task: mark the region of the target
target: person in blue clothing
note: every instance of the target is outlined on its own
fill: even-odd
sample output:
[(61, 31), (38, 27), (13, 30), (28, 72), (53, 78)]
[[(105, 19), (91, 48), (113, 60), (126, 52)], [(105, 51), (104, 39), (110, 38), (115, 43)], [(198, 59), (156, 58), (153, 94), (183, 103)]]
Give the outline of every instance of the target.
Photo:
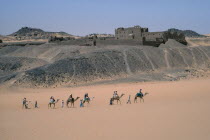
[(113, 105), (113, 98), (110, 98), (110, 105)]
[(80, 100), (80, 107), (84, 107), (83, 100)]

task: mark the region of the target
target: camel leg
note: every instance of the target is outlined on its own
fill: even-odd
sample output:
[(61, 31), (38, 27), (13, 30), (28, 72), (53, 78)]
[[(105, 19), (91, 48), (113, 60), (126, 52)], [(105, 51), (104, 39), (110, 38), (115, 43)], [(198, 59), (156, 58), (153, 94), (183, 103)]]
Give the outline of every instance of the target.
[(140, 102), (143, 101), (144, 103), (144, 99), (142, 98), (140, 98)]
[(135, 96), (134, 101), (134, 103), (137, 103), (137, 96)]
[(134, 103), (137, 103), (137, 98), (135, 96)]

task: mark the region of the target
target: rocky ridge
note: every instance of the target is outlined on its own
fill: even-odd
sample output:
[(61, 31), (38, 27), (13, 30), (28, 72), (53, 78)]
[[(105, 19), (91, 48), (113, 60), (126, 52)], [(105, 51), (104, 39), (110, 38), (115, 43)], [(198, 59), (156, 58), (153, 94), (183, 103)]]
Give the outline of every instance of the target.
[(111, 82), (116, 81), (116, 82), (125, 81), (133, 82), (137, 81), (149, 81), (176, 80), (188, 77), (190, 75), (193, 77), (199, 76), (199, 74), (194, 74), (202, 70), (205, 74), (210, 68), (210, 47), (204, 46), (194, 47), (186, 46), (174, 40), (170, 40), (158, 48), (149, 46), (131, 46), (121, 45), (105, 46), (101, 47), (93, 46), (62, 45), (56, 44), (46, 44), (35, 46), (20, 47), (16, 46), (6, 47), (0, 50), (1, 63), (0, 64), (0, 84), (6, 84), (29, 87), (70, 86), (80, 85), (94, 83), (102, 83), (105, 81)]

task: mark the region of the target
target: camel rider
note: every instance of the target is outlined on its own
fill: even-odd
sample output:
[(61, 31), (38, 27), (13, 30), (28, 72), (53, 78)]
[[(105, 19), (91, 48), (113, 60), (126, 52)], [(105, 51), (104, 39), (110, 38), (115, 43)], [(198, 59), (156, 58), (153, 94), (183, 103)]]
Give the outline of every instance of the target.
[(55, 101), (54, 97), (52, 95), (50, 98), (50, 103), (54, 103)]
[(69, 97), (69, 98), (72, 102), (73, 96), (72, 98), (72, 93)]
[(113, 98), (119, 97), (118, 96), (118, 95), (117, 91), (114, 91)]
[(88, 100), (89, 98), (88, 93), (87, 92), (84, 96), (84, 100)]
[(137, 92), (137, 96), (142, 97), (143, 97), (142, 89), (141, 88), (138, 94)]

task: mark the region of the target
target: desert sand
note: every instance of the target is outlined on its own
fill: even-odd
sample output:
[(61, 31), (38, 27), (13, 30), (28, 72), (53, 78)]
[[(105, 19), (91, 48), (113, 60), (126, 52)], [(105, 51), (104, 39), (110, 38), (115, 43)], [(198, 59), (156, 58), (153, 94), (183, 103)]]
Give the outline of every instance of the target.
[(201, 46), (210, 46), (210, 38), (209, 37), (203, 38), (191, 38), (187, 37), (186, 39), (188, 43), (188, 46), (192, 47)]
[[(165, 139), (176, 140), (210, 140), (210, 120), (209, 122), (210, 114), (210, 78), (206, 79), (197, 79), (185, 81), (167, 82), (132, 83), (117, 84), (111, 85), (99, 85), (82, 87), (66, 88), (31, 89), (12, 89), (8, 90), (0, 89), (0, 136), (2, 140), (21, 140), (25, 139), (36, 140), (48, 139), (53, 140), (63, 139), (80, 140), (84, 139), (89, 140), (110, 140), (114, 139), (125, 140), (131, 139), (136, 140), (142, 139), (147, 140), (161, 140)], [(79, 100), (75, 104), (75, 108), (61, 108), (61, 102), (58, 102), (55, 109), (48, 109), (47, 104), (51, 95), (57, 98), (66, 100), (71, 92), (75, 98), (77, 96), (83, 97), (85, 92), (88, 92), (90, 97), (95, 97), (93, 101), (88, 105), (86, 103), (84, 108), (79, 108)], [(119, 94), (124, 93), (125, 95), (122, 99), (122, 104), (109, 106), (109, 100), (112, 95), (114, 90), (118, 90)], [(149, 95), (145, 96), (145, 103), (133, 103), (133, 98), (135, 94), (141, 87), (144, 92), (149, 92)], [(29, 105), (33, 108), (26, 110), (22, 109), (21, 102), (24, 97), (33, 102), (37, 100), (40, 108), (34, 109), (33, 104)], [(129, 95), (131, 95), (132, 100), (132, 104), (125, 104)]]

